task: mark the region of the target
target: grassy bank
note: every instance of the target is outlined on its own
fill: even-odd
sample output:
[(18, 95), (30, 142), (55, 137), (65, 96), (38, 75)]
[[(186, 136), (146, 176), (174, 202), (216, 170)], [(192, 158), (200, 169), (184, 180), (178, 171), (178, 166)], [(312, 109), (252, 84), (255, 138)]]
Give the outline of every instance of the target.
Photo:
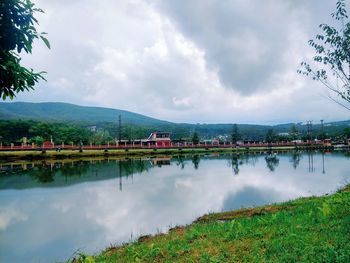
[(29, 160), (42, 159), (53, 159), (76, 158), (87, 157), (110, 156), (118, 156), (122, 157), (135, 156), (139, 157), (151, 155), (159, 155), (188, 154), (211, 153), (215, 152), (222, 153), (243, 152), (266, 151), (266, 150), (281, 151), (291, 150), (295, 147), (286, 147), (264, 148), (253, 147), (249, 148), (182, 148), (156, 149), (113, 149), (106, 151), (102, 149), (100, 150), (84, 150), (81, 152), (78, 150), (64, 150), (60, 152), (53, 150), (49, 150), (44, 152), (40, 151), (0, 151), (0, 160), (8, 160), (25, 159)]
[(73, 262), (196, 262), (350, 262), (350, 185), (335, 194), (319, 197), (303, 198), (279, 204), (255, 208), (207, 215), (200, 218), (191, 225), (170, 230), (168, 234), (141, 237), (138, 241), (118, 247), (112, 247), (95, 256), (88, 256), (80, 254)]

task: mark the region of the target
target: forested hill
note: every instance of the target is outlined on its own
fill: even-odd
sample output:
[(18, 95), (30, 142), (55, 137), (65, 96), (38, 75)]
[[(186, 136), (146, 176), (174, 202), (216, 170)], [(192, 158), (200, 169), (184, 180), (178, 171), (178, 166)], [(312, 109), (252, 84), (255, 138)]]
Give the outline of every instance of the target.
[[(126, 139), (135, 138), (145, 138), (152, 132), (156, 130), (162, 130), (171, 132), (174, 139), (185, 138), (190, 138), (194, 132), (198, 133), (201, 139), (212, 138), (225, 135), (228, 139), (233, 129), (233, 124), (199, 124), (175, 123), (159, 120), (139, 114), (134, 113), (122, 110), (98, 107), (89, 107), (81, 106), (65, 103), (34, 103), (16, 102), (14, 103), (0, 103), (0, 136), (6, 141), (10, 142), (18, 140), (23, 137), (41, 136), (45, 139), (49, 138), (59, 126), (65, 128), (72, 126), (70, 130), (82, 133), (92, 126), (96, 126), (99, 132), (107, 132), (109, 135), (104, 137), (116, 138), (118, 127), (118, 116), (121, 115), (122, 119), (122, 137)], [(264, 140), (268, 130), (273, 129), (274, 134), (289, 133), (293, 127), (301, 137), (305, 135), (307, 131), (306, 123), (271, 125), (238, 124), (237, 128), (241, 139), (254, 140)], [(343, 121), (329, 123), (325, 122), (324, 127), (324, 131), (327, 136), (335, 136), (344, 134), (344, 130), (350, 137), (350, 121)], [(320, 123), (313, 122), (313, 133), (315, 137), (321, 133), (322, 129)], [(49, 127), (48, 131), (44, 133), (43, 125)]]
[(55, 102), (39, 103), (17, 102), (12, 103), (0, 103), (0, 120), (16, 120), (20, 119), (25, 120), (56, 121), (69, 122), (82, 122), (94, 124), (104, 122), (117, 122), (119, 114), (122, 116), (123, 123), (143, 125), (162, 125), (169, 124), (169, 122), (159, 120), (139, 114), (127, 111), (116, 109), (97, 107), (93, 107), (81, 106), (72, 104)]

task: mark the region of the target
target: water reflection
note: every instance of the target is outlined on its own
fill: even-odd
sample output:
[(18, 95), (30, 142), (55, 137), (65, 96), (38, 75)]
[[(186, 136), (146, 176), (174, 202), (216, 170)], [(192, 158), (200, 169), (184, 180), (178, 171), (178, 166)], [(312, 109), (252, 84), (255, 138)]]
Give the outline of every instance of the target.
[(143, 173), (155, 165), (161, 165), (157, 161), (146, 159), (105, 160), (95, 160), (91, 160), (62, 162), (52, 162), (20, 163), (0, 164), (0, 189), (19, 189), (35, 187), (53, 187), (66, 186), (89, 181), (104, 180), (117, 177), (119, 178), (132, 176), (136, 173)]
[[(96, 252), (112, 243), (120, 243), (143, 234), (165, 231), (171, 226), (189, 223), (199, 216), (210, 211), (219, 211), (259, 205), (286, 200), (303, 196), (318, 195), (334, 191), (343, 184), (350, 181), (349, 166), (349, 156), (339, 153), (313, 152), (309, 163), (309, 152), (298, 152), (273, 154), (265, 152), (257, 154), (175, 156), (171, 158), (167, 156), (152, 158), (117, 160), (114, 159), (48, 162), (0, 163), (0, 262), (49, 262), (67, 259), (79, 248), (88, 253)], [(311, 177), (309, 172), (311, 163), (313, 172)]]
[(177, 166), (180, 166), (182, 170), (185, 168), (185, 157), (182, 155), (180, 155), (173, 158), (177, 161), (176, 162)]
[[(62, 161), (51, 161), (7, 163), (0, 163), (0, 190), (9, 188), (20, 189), (27, 187), (50, 187), (65, 186), (82, 182), (87, 181), (103, 180), (118, 177), (120, 182), (120, 190), (122, 190), (122, 177), (129, 177), (133, 178), (134, 173), (141, 173), (146, 172), (155, 167), (170, 166), (173, 162), (183, 170), (188, 162), (191, 161), (195, 170), (199, 169), (201, 159), (226, 159), (229, 167), (231, 167), (234, 175), (238, 175), (242, 166), (246, 165), (251, 166), (255, 166), (261, 156), (265, 156), (266, 166), (270, 172), (274, 172), (279, 165), (279, 158), (284, 155), (271, 152), (256, 154), (236, 154), (216, 156), (211, 155), (201, 156), (197, 154), (192, 156), (190, 155), (166, 156), (149, 158), (137, 159), (130, 158), (119, 160), (104, 159), (100, 160), (90, 159), (92, 160)], [(322, 174), (326, 174), (325, 163), (325, 155), (332, 153), (323, 151), (319, 152), (310, 151), (302, 152), (298, 150), (286, 153), (293, 168), (297, 170), (304, 154), (307, 156), (307, 170), (311, 173), (315, 172), (314, 155), (321, 155), (322, 159)], [(348, 157), (349, 152), (341, 152), (341, 156)], [(24, 180), (28, 183), (23, 184)]]
[(200, 156), (198, 155), (193, 155), (192, 159), (192, 163), (193, 163), (195, 169), (197, 170), (199, 166), (200, 158)]
[(323, 168), (322, 173), (325, 174), (325, 155), (324, 157), (325, 153), (326, 152), (322, 151), (322, 166)]
[(276, 168), (277, 166), (278, 168), (279, 162), (279, 157), (278, 159), (277, 154), (269, 153), (266, 157), (265, 155), (265, 159), (267, 167), (270, 171), (270, 172), (274, 172)]
[(231, 166), (234, 173), (234, 175), (238, 175), (239, 173), (239, 166), (242, 165), (243, 165), (243, 163), (242, 159), (239, 158), (239, 155), (235, 154), (232, 154), (231, 159), (229, 165)]
[(229, 210), (238, 209), (246, 207), (250, 207), (262, 205), (268, 203), (272, 200), (274, 200), (278, 197), (279, 193), (275, 191), (271, 191), (267, 192), (263, 189), (256, 187), (247, 186), (242, 189), (227, 196), (224, 201), (223, 206), (223, 210)]
[(308, 151), (308, 168), (310, 169), (308, 169), (310, 173), (313, 173), (315, 171), (314, 166), (314, 152), (312, 151)]
[(301, 158), (301, 152), (298, 150), (296, 150), (292, 152), (291, 156), (290, 161), (292, 164), (294, 169), (298, 169), (297, 168), (299, 165)]

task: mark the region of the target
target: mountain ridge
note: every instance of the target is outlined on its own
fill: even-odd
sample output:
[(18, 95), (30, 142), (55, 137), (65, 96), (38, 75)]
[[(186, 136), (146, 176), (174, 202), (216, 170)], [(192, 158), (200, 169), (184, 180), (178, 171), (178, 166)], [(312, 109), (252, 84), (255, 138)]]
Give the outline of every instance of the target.
[[(92, 126), (96, 125), (100, 128), (109, 128), (114, 129), (118, 122), (118, 116), (121, 115), (123, 125), (129, 124), (141, 127), (147, 132), (151, 132), (157, 130), (164, 130), (179, 134), (188, 134), (185, 136), (190, 136), (195, 131), (202, 135), (209, 137), (232, 133), (232, 123), (202, 124), (178, 123), (161, 120), (140, 114), (118, 109), (100, 107), (82, 106), (68, 103), (58, 102), (43, 102), (39, 103), (23, 102), (13, 102), (11, 103), (0, 103), (0, 120), (27, 120), (57, 122), (65, 122), (78, 124), (84, 127)], [(246, 135), (250, 138), (257, 139), (263, 139), (268, 129), (272, 128), (277, 133), (288, 133), (293, 125), (297, 126), (299, 132), (306, 132), (307, 128), (305, 124), (301, 123), (290, 123), (272, 125), (262, 124), (238, 124), (239, 132)], [(350, 120), (334, 122), (325, 122), (324, 131), (339, 130), (346, 128), (350, 128)], [(320, 123), (314, 123), (313, 130), (318, 132), (322, 129)]]
[(143, 125), (150, 125), (169, 124), (172, 122), (161, 120), (144, 115), (124, 110), (103, 107), (85, 106), (61, 102), (42, 102), (38, 103), (24, 102), (14, 102), (10, 103), (0, 103), (0, 119), (7, 120), (14, 120), (18, 119), (29, 120), (34, 120), (78, 122), (96, 123), (101, 122), (118, 122), (118, 116), (121, 115), (124, 123)]

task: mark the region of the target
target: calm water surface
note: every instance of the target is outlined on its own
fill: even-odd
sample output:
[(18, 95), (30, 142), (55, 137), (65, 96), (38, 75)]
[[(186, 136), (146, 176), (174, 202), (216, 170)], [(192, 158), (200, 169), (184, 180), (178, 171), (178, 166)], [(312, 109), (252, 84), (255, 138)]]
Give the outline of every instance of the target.
[(0, 262), (51, 262), (68, 259), (78, 250), (89, 253), (96, 253), (112, 244), (119, 244), (136, 238), (141, 235), (166, 231), (171, 227), (190, 223), (197, 217), (206, 213), (254, 206), (287, 200), (303, 196), (320, 195), (333, 192), (345, 184), (350, 183), (349, 155), (343, 152), (333, 153), (303, 153), (292, 152), (271, 156), (264, 154), (238, 155), (167, 157), (149, 158), (138, 160), (97, 160), (50, 162), (30, 162), (0, 163)]

